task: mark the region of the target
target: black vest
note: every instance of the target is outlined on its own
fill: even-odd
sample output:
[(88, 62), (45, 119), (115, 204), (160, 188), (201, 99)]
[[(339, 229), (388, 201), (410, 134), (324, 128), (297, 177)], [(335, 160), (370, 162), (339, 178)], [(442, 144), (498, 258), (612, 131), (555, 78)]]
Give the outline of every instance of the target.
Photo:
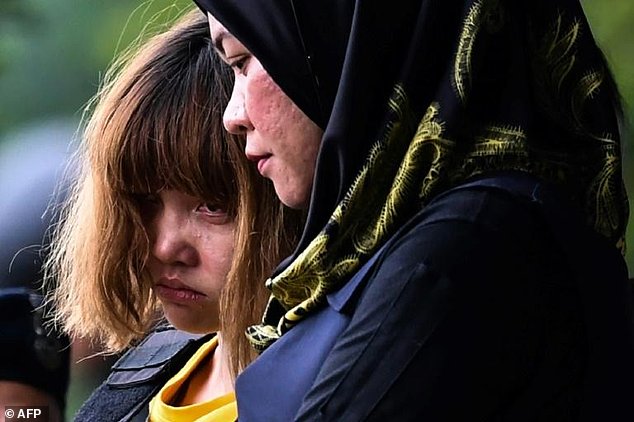
[(170, 326), (161, 326), (151, 333), (137, 346), (130, 349), (113, 365), (111, 374), (91, 395), (75, 416), (75, 421), (147, 421), (149, 402), (165, 384), (168, 380), (180, 370), (199, 347), (215, 334), (210, 334), (202, 336), (190, 334), (176, 329)]

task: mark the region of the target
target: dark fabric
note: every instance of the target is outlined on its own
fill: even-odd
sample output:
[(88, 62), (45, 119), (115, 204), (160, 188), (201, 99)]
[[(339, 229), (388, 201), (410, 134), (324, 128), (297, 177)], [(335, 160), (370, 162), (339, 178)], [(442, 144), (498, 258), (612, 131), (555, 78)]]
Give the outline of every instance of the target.
[(170, 326), (163, 326), (150, 334), (137, 346), (132, 348), (115, 363), (109, 376), (91, 395), (75, 415), (74, 421), (100, 421), (109, 422), (146, 420), (149, 402), (171, 377), (176, 374), (201, 345), (214, 335), (199, 336), (179, 331)]
[[(379, 253), (374, 258), (368, 261), (346, 286), (339, 291), (328, 296), (329, 306), (299, 325), (262, 353), (255, 363), (247, 367), (241, 374), (236, 383), (236, 389), (239, 393), (238, 414), (242, 422), (270, 420), (288, 421), (292, 420), (298, 409), (306, 392), (310, 387), (324, 360), (342, 331), (350, 322), (350, 310), (365, 284)], [(279, 362), (284, 362), (284, 369), (280, 371)], [(284, 389), (282, 401), (279, 396)], [(294, 388), (284, 388), (290, 385)]]
[(51, 395), (57, 402), (62, 413), (64, 412), (70, 371), (70, 344), (68, 337), (52, 331), (46, 327), (43, 317), (42, 302), (42, 297), (25, 287), (0, 288), (0, 363), (0, 380), (20, 382), (37, 388)]
[[(520, 175), (527, 187), (523, 198), (481, 181), (442, 194), (405, 226), (386, 246), (361, 295), (340, 310), (349, 323), (332, 344), (315, 344), (319, 331), (328, 331), (321, 321), (336, 310), (328, 306), (293, 329), (262, 354), (237, 380), (238, 410), (250, 420), (283, 420), (297, 408), (296, 420), (314, 420), (539, 421), (628, 420), (634, 417), (628, 403), (633, 390), (631, 296), (625, 266), (618, 252), (577, 221), (553, 219), (548, 209), (569, 210), (559, 198), (540, 193), (541, 185)], [(600, 281), (622, 288), (620, 300), (596, 301), (599, 307), (584, 308), (595, 301), (583, 295), (602, 291), (595, 277), (598, 270), (604, 276)], [(279, 353), (302, 342), (312, 342), (311, 349), (329, 348), (322, 362), (310, 362), (311, 353)], [(587, 320), (599, 321), (611, 312), (607, 327), (617, 326), (616, 334), (606, 330), (600, 339)], [(303, 377), (314, 377), (311, 387), (303, 392), (292, 391), (291, 397), (305, 395), (303, 401), (289, 400), (288, 391), (300, 387)], [(600, 259), (587, 259), (568, 252), (585, 248)], [(253, 377), (263, 367), (275, 377)], [(513, 185), (515, 177), (502, 177), (501, 185)], [(585, 277), (576, 273), (576, 267), (592, 270)], [(588, 373), (600, 370), (602, 379), (588, 378)], [(563, 244), (559, 232), (572, 235)], [(612, 350), (612, 358), (601, 353)], [(581, 286), (591, 278), (593, 285)], [(263, 398), (257, 391), (268, 391)], [(607, 271), (602, 265), (612, 262)]]
[(578, 0), (426, 0), (400, 2), (398, 6), (376, 1), (198, 0), (199, 5), (210, 12), (253, 52), (280, 87), (312, 118), (325, 129), (317, 165), (307, 224), (296, 253), (281, 265), (269, 284), (274, 294), (261, 326), (252, 327), (249, 334), (256, 348), (266, 348), (305, 317), (325, 305), (325, 295), (339, 288), (410, 218), (438, 194), (473, 177), (501, 170), (522, 170), (557, 184), (583, 210), (585, 222), (618, 247), (622, 247), (628, 211), (621, 174), (619, 134), (616, 113), (617, 94), (604, 60), (595, 43)]
[(92, 421), (117, 422), (129, 420), (137, 414), (144, 412), (147, 416), (149, 402), (153, 396), (160, 388), (160, 382), (150, 383), (126, 389), (114, 389), (104, 384), (100, 385), (91, 395), (79, 410), (73, 419), (75, 421), (83, 421), (87, 422)]

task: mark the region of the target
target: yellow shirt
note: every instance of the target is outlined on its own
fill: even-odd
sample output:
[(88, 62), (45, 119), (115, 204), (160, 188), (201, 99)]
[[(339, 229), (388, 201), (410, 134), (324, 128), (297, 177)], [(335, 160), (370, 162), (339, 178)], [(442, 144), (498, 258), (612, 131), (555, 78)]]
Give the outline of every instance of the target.
[(218, 343), (217, 336), (202, 345), (179, 372), (169, 380), (154, 398), (150, 401), (149, 420), (155, 422), (183, 422), (187, 421), (204, 422), (232, 422), (237, 420), (237, 407), (234, 393), (230, 393), (205, 402), (184, 406), (173, 406), (169, 404), (182, 385), (187, 381), (197, 366), (201, 364), (207, 356), (214, 352)]

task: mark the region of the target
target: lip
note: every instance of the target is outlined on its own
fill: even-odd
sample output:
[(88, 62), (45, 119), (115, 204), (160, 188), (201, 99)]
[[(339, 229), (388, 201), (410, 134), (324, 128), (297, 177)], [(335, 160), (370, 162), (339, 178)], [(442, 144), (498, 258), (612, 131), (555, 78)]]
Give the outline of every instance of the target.
[(264, 169), (266, 164), (271, 156), (271, 154), (265, 154), (261, 155), (251, 154), (247, 153), (246, 156), (248, 160), (256, 163), (257, 164), (257, 168), (259, 173), (264, 176)]
[(206, 298), (205, 294), (189, 287), (178, 279), (174, 278), (161, 278), (154, 287), (156, 293), (160, 300), (184, 304), (202, 301)]

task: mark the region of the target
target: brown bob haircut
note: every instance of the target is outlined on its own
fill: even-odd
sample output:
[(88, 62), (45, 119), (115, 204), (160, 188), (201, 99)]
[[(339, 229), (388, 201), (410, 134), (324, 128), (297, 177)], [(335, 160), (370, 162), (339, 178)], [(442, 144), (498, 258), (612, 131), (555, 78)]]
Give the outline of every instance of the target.
[(234, 376), (254, 357), (244, 334), (246, 327), (259, 321), (269, 295), (263, 283), (278, 262), (291, 252), (301, 225), (301, 215), (282, 206), (269, 182), (260, 176), (243, 155), (245, 139), (227, 134), (222, 125), (222, 114), (231, 93), (232, 75), (212, 50), (207, 18), (195, 9), (187, 14), (168, 30), (151, 38), (137, 49), (126, 53), (108, 71), (101, 89), (88, 109), (92, 111), (85, 127), (78, 155), (79, 174), (55, 232), (47, 266), (47, 278), (58, 282), (53, 295), (56, 318), (72, 336), (88, 336), (101, 342), (107, 351), (119, 351), (139, 340), (160, 318), (160, 307), (152, 291), (146, 264), (151, 247), (141, 219), (138, 197), (167, 187), (211, 202), (225, 204), (236, 224), (233, 262), (221, 298), (220, 311), (221, 331)]

